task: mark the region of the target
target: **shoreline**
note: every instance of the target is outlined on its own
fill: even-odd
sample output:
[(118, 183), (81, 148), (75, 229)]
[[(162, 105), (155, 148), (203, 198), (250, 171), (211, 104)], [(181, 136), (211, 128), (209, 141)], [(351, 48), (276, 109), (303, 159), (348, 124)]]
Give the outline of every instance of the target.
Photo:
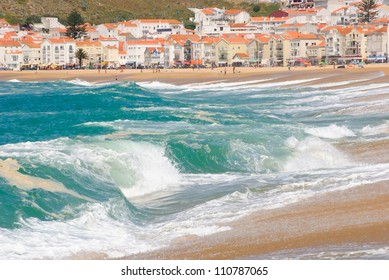
[[(124, 259), (259, 259), (263, 256), (287, 250), (319, 248), (342, 244), (380, 244), (389, 245), (389, 180), (375, 183), (362, 185), (347, 190), (324, 193), (280, 208), (259, 211), (228, 224), (220, 224), (220, 226), (230, 226), (231, 230), (203, 237), (191, 235), (179, 239), (168, 247), (159, 250), (127, 256)], [(228, 68), (227, 76), (220, 72), (223, 68), (194, 70), (184, 69), (162, 70), (158, 73), (152, 73), (152, 70), (123, 70), (111, 70), (98, 72), (97, 70), (60, 70), (9, 72), (0, 72), (0, 81), (8, 81), (14, 79), (22, 81), (68, 81), (77, 79), (92, 83), (121, 82), (125, 81), (136, 82), (150, 82), (155, 81), (178, 85), (198, 83), (237, 82), (256, 81), (270, 84), (297, 80), (302, 82), (289, 85), (286, 83), (281, 86), (295, 87), (326, 84), (325, 89), (330, 89), (379, 83), (389, 83), (389, 64), (383, 65), (368, 65), (364, 68), (333, 69), (332, 66), (323, 67), (293, 68), (289, 70), (285, 68), (236, 68), (240, 73), (232, 74), (232, 68)], [(366, 164), (389, 163), (389, 139), (364, 143), (346, 142), (337, 144), (336, 147), (356, 161)], [(104, 254), (87, 253), (69, 257), (73, 259), (106, 259)], [(368, 102), (372, 100), (387, 100), (388, 94), (380, 96), (358, 97), (347, 102)]]
[(272, 82), (295, 80), (301, 80), (309, 78), (317, 78), (317, 80), (309, 82), (306, 84), (327, 83), (332, 83), (340, 81), (359, 80), (366, 75), (373, 76), (374, 82), (380, 83), (388, 81), (389, 73), (389, 64), (370, 64), (363, 68), (357, 68), (335, 69), (331, 66), (321, 67), (293, 67), (290, 71), (285, 67), (251, 68), (249, 67), (237, 67), (235, 75), (232, 72), (232, 67), (228, 67), (226, 76), (224, 73), (224, 68), (206, 69), (161, 69), (161, 72), (155, 73), (150, 69), (126, 69), (122, 72), (119, 70), (101, 70), (100, 73), (96, 69), (90, 70), (49, 70), (27, 71), (0, 71), (0, 81), (7, 81), (15, 79), (23, 82), (48, 81), (56, 81), (63, 80), (67, 81), (79, 79), (85, 81), (93, 83), (120, 82), (125, 81), (142, 82), (155, 81), (172, 84), (179, 85), (208, 82), (242, 82), (252, 80), (260, 80), (272, 78)]
[(122, 259), (221, 259), (259, 259), (263, 256), (287, 250), (320, 248), (333, 245), (348, 244), (389, 244), (389, 194), (388, 181), (369, 184), (342, 191), (336, 191), (324, 194), (280, 208), (269, 210), (263, 210), (231, 223), (232, 230), (204, 237), (192, 236), (185, 239), (181, 239), (171, 246), (160, 250), (128, 256)]

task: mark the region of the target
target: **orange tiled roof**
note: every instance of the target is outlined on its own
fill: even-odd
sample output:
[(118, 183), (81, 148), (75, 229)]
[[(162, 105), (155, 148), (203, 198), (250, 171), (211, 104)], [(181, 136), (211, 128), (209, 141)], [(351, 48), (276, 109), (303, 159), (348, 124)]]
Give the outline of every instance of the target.
[(223, 37), (224, 40), (231, 44), (245, 44), (249, 42), (249, 40), (242, 37), (237, 37), (233, 38)]
[(120, 22), (118, 23), (127, 27), (137, 27), (137, 25), (131, 21), (128, 21), (124, 22)]
[(236, 53), (236, 56), (239, 56), (241, 58), (249, 58), (249, 55), (246, 53)]
[(24, 44), (26, 45), (30, 48), (39, 48), (41, 47), (41, 43), (27, 42)]
[(270, 36), (266, 34), (256, 34), (255, 37), (258, 41), (265, 43), (269, 41), (270, 40)]
[(117, 39), (115, 38), (110, 38), (99, 36), (99, 40), (102, 41), (117, 41)]
[(160, 47), (147, 47), (149, 48), (145, 48), (150, 52), (152, 52), (156, 50), (161, 53), (165, 52), (164, 51), (164, 48)]
[(18, 42), (13, 40), (8, 40), (0, 39), (0, 47), (19, 47), (22, 45)]
[(327, 32), (331, 31), (332, 30), (338, 30), (336, 31), (342, 35), (345, 35), (351, 32), (353, 28), (354, 27), (348, 26), (328, 26), (324, 28), (323, 27), (322, 31)]
[(288, 20), (290, 18), (288, 17), (252, 17), (251, 20), (251, 22), (284, 22)]
[(286, 24), (282, 24), (277, 27), (278, 28), (283, 28), (296, 27), (300, 27), (305, 25), (305, 23), (296, 23), (290, 24), (284, 23)]
[(86, 40), (88, 41), (76, 42), (76, 46), (79, 47), (101, 47), (102, 45), (100, 41), (94, 41)]
[(0, 24), (9, 24), (5, 18), (0, 18)]
[(106, 28), (111, 29), (116, 29), (117, 28), (117, 24), (111, 23), (107, 23), (103, 24)]
[(233, 9), (231, 10), (229, 10), (225, 11), (225, 14), (228, 15), (236, 15), (242, 12), (243, 12), (243, 10), (235, 9), (235, 10)]
[(66, 37), (60, 37), (58, 38), (50, 38), (47, 40), (51, 42), (49, 43), (56, 44), (62, 44), (70, 42), (75, 42), (74, 39)]
[(305, 34), (298, 32), (292, 31), (290, 31), (283, 34), (282, 35), (283, 38), (288, 40), (299, 39), (306, 39), (304, 40), (311, 39), (318, 39), (318, 36), (315, 34)]
[(207, 15), (214, 15), (214, 11), (212, 9), (208, 8), (207, 9), (203, 9), (201, 12)]

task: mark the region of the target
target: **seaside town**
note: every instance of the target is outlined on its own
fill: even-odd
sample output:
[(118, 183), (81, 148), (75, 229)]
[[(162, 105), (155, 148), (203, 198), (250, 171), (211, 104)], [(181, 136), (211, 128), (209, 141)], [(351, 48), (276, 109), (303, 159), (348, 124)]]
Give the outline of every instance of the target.
[(363, 67), (363, 63), (388, 63), (389, 33), (388, 29), (389, 17), (389, 7), (386, 0), (378, 0), (375, 4), (373, 13), (365, 21), (360, 7), (361, 3), (342, 0), (290, 0), (281, 4), (282, 9), (272, 12), (268, 17), (251, 17), (247, 11), (238, 9), (230, 10), (213, 7), (199, 9), (191, 7), (194, 17), (190, 19), (194, 24), (195, 30), (185, 28), (182, 22), (172, 19), (139, 19), (95, 25), (88, 23), (84, 23), (78, 33), (69, 35), (69, 27), (62, 23), (56, 17), (42, 17), (41, 22), (32, 24), (28, 27), (8, 23), (5, 19), (0, 19), (0, 70), (72, 69), (86, 68), (90, 69), (147, 68), (194, 68), (234, 66), (266, 67), (271, 66), (304, 66), (345, 65), (352, 67)]

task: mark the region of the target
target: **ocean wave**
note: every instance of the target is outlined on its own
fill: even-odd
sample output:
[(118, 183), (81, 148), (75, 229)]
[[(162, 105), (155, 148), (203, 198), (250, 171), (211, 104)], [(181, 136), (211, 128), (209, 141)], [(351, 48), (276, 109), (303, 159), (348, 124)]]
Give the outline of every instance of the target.
[(143, 195), (170, 187), (179, 185), (180, 175), (178, 170), (174, 165), (164, 154), (164, 147), (155, 145), (145, 142), (135, 142), (127, 140), (103, 141), (88, 141), (72, 140), (68, 138), (55, 139), (55, 140), (40, 142), (28, 142), (15, 144), (11, 144), (0, 146), (0, 157), (10, 157), (29, 164), (41, 166), (48, 166), (63, 172), (67, 173), (77, 181), (79, 176), (89, 179), (91, 185), (95, 182), (100, 182), (110, 183), (118, 187), (126, 197), (131, 197)]
[(345, 167), (343, 166), (351, 165), (351, 163), (347, 157), (330, 144), (316, 137), (311, 136), (304, 139), (300, 141), (293, 137), (287, 138), (286, 144), (288, 148), (292, 149), (292, 156), (288, 158), (286, 162), (283, 166), (284, 170), (289, 171), (308, 170), (334, 168)]
[(382, 124), (374, 126), (368, 125), (362, 128), (360, 131), (361, 134), (367, 136), (379, 135), (381, 134), (388, 135), (389, 133), (389, 121), (386, 121)]
[(330, 126), (326, 127), (307, 128), (306, 127), (305, 132), (311, 135), (316, 136), (321, 138), (334, 139), (338, 139), (346, 137), (352, 137), (356, 136), (354, 132), (345, 126), (338, 126), (335, 124), (331, 124)]
[(117, 82), (112, 82), (98, 83), (90, 82), (83, 80), (79, 79), (75, 79), (73, 80), (69, 80), (63, 81), (63, 82), (74, 85), (86, 87), (102, 87), (114, 85), (119, 83)]

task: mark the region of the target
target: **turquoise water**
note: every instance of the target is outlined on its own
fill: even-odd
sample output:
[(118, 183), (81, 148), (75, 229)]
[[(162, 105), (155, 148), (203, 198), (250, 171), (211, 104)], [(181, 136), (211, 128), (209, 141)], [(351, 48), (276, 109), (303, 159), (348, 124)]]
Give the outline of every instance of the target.
[[(330, 84), (314, 84), (313, 79), (281, 83), (268, 80), (234, 83), (218, 82), (177, 86), (155, 82), (137, 84), (132, 82), (93, 84), (79, 80), (71, 81), (24, 83), (16, 81), (1, 82), (0, 95), (0, 186), (0, 259), (65, 258), (84, 253), (101, 253), (111, 257), (118, 257), (168, 246), (177, 238), (192, 234), (202, 236), (229, 229), (228, 223), (255, 211), (279, 207), (326, 192), (389, 179), (388, 164), (369, 164), (354, 161), (336, 146), (342, 142), (357, 143), (387, 139), (389, 127), (389, 113), (381, 109), (386, 101), (358, 102), (355, 98), (389, 93), (389, 84), (354, 85), (351, 81), (341, 89), (333, 89)], [(28, 178), (34, 182), (32, 187), (19, 178)], [(16, 165), (16, 170), (12, 174), (5, 168)]]

